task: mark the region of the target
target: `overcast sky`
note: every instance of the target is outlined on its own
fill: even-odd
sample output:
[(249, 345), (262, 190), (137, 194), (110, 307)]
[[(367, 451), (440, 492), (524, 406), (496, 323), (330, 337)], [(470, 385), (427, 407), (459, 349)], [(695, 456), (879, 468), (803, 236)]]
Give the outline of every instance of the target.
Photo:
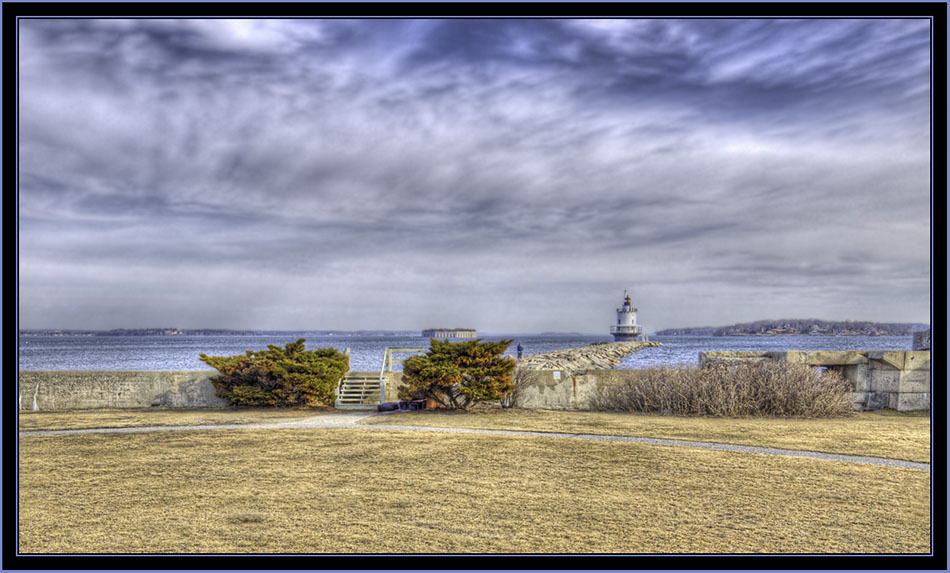
[(19, 27), (19, 315), (20, 328), (83, 328), (420, 329), (424, 327), (471, 327), (485, 333), (571, 331), (606, 334), (627, 288), (648, 331), (772, 318), (809, 318), (930, 322), (930, 28), (927, 20), (192, 20), (20, 20)]

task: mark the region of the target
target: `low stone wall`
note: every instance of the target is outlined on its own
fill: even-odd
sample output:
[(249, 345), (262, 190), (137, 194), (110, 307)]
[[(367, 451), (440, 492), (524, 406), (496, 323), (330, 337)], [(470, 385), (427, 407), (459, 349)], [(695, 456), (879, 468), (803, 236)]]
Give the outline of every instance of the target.
[[(930, 409), (931, 378), (930, 351), (786, 351), (782, 352), (754, 351), (700, 352), (700, 363), (758, 360), (780, 360), (830, 368), (839, 372), (853, 384), (853, 407), (857, 410), (873, 410), (887, 408), (906, 411)], [(514, 406), (532, 409), (560, 409), (589, 410), (591, 399), (601, 387), (621, 383), (641, 370), (591, 369), (585, 370), (545, 369), (526, 372), (527, 381), (519, 386)]]
[(229, 405), (228, 401), (217, 397), (209, 378), (217, 375), (217, 371), (20, 371), (18, 377), (20, 410), (60, 410), (75, 409), (164, 407), (179, 408), (224, 407)]
[(534, 370), (563, 370), (574, 372), (591, 369), (613, 369), (623, 357), (644, 347), (663, 346), (657, 342), (598, 342), (586, 346), (555, 351), (548, 353), (537, 354), (524, 356), (518, 363), (519, 368)]
[[(541, 354), (529, 355), (518, 361), (518, 368), (524, 370), (528, 383), (520, 387), (514, 406), (526, 408), (568, 409), (589, 409), (591, 397), (601, 385), (617, 383), (627, 378), (633, 370), (613, 370), (622, 357), (645, 347), (662, 345), (656, 342), (603, 342), (581, 347)], [(386, 383), (385, 402), (395, 402), (398, 398), (398, 390), (402, 383), (402, 372), (385, 372)]]
[[(590, 409), (590, 399), (602, 385), (618, 383), (629, 377), (633, 370), (588, 370), (572, 374), (569, 370), (531, 370), (524, 373), (526, 381), (520, 385), (513, 406), (529, 409), (557, 409), (580, 410)], [(402, 382), (402, 372), (386, 372), (386, 402), (398, 401), (398, 389)]]
[[(166, 407), (179, 408), (228, 407), (227, 400), (216, 397), (209, 378), (217, 375), (217, 371), (19, 371), (19, 409), (24, 410), (46, 410)], [(718, 361), (783, 360), (836, 369), (853, 384), (854, 409), (863, 410), (890, 408), (904, 411), (930, 409), (931, 371), (930, 351), (791, 351), (783, 352), (700, 352), (700, 364)], [(586, 410), (599, 388), (620, 383), (640, 371), (580, 367), (580, 361), (562, 361), (564, 368), (525, 368), (526, 382), (519, 387), (514, 405), (523, 408)], [(387, 372), (385, 402), (396, 402), (403, 372)], [(608, 343), (603, 346), (618, 344), (646, 346), (657, 343)]]
[(872, 410), (890, 408), (902, 411), (929, 410), (931, 406), (931, 360), (930, 351), (791, 351), (779, 352), (757, 351), (700, 352), (700, 365), (711, 363), (757, 360), (775, 360), (802, 363), (817, 367), (826, 367), (840, 372), (853, 385), (853, 405), (856, 410)]
[(515, 395), (514, 406), (529, 409), (590, 410), (591, 400), (601, 387), (620, 383), (635, 374), (638, 370), (588, 370), (574, 373), (564, 370), (550, 369), (552, 370), (535, 370), (525, 373), (526, 380), (520, 384)]

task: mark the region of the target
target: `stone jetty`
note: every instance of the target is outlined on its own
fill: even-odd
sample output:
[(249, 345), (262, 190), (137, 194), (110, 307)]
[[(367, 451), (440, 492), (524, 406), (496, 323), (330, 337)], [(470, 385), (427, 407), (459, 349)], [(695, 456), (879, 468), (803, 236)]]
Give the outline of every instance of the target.
[(623, 357), (642, 348), (662, 345), (657, 342), (648, 342), (631, 341), (627, 342), (598, 342), (582, 347), (560, 350), (548, 353), (528, 355), (518, 361), (518, 367), (534, 370), (563, 370), (573, 372), (592, 369), (614, 369)]

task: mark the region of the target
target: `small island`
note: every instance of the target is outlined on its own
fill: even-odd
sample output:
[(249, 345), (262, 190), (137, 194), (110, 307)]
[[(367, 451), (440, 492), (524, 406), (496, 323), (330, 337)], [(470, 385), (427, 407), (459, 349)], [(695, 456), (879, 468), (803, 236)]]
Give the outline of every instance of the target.
[(929, 326), (919, 323), (881, 323), (865, 321), (828, 321), (816, 319), (777, 319), (735, 324), (730, 326), (714, 327), (693, 327), (668, 329), (656, 332), (657, 336), (801, 336), (805, 335), (838, 336), (892, 336), (911, 335), (915, 332), (926, 330)]

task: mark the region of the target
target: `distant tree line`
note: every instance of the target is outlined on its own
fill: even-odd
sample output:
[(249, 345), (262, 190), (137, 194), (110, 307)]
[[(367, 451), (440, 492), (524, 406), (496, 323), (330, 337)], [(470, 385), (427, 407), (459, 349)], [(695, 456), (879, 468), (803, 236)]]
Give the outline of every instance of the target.
[(881, 323), (866, 321), (828, 321), (816, 319), (779, 319), (777, 320), (763, 320), (720, 327), (695, 327), (668, 329), (656, 332), (656, 335), (728, 336), (770, 336), (793, 335), (844, 335), (889, 336), (909, 335), (916, 331), (925, 330), (929, 326), (918, 323)]
[(173, 336), (192, 335), (225, 336), (241, 336), (254, 335), (255, 331), (219, 329), (189, 329), (167, 328), (139, 328), (133, 329), (89, 330), (55, 329), (24, 329), (19, 331), (20, 336)]
[(20, 336), (183, 336), (295, 336), (301, 334), (313, 336), (344, 335), (349, 336), (418, 336), (418, 331), (367, 330), (353, 331), (296, 331), (260, 330), (201, 329), (158, 328), (140, 328), (136, 329), (87, 330), (67, 329), (23, 329), (19, 331)]

